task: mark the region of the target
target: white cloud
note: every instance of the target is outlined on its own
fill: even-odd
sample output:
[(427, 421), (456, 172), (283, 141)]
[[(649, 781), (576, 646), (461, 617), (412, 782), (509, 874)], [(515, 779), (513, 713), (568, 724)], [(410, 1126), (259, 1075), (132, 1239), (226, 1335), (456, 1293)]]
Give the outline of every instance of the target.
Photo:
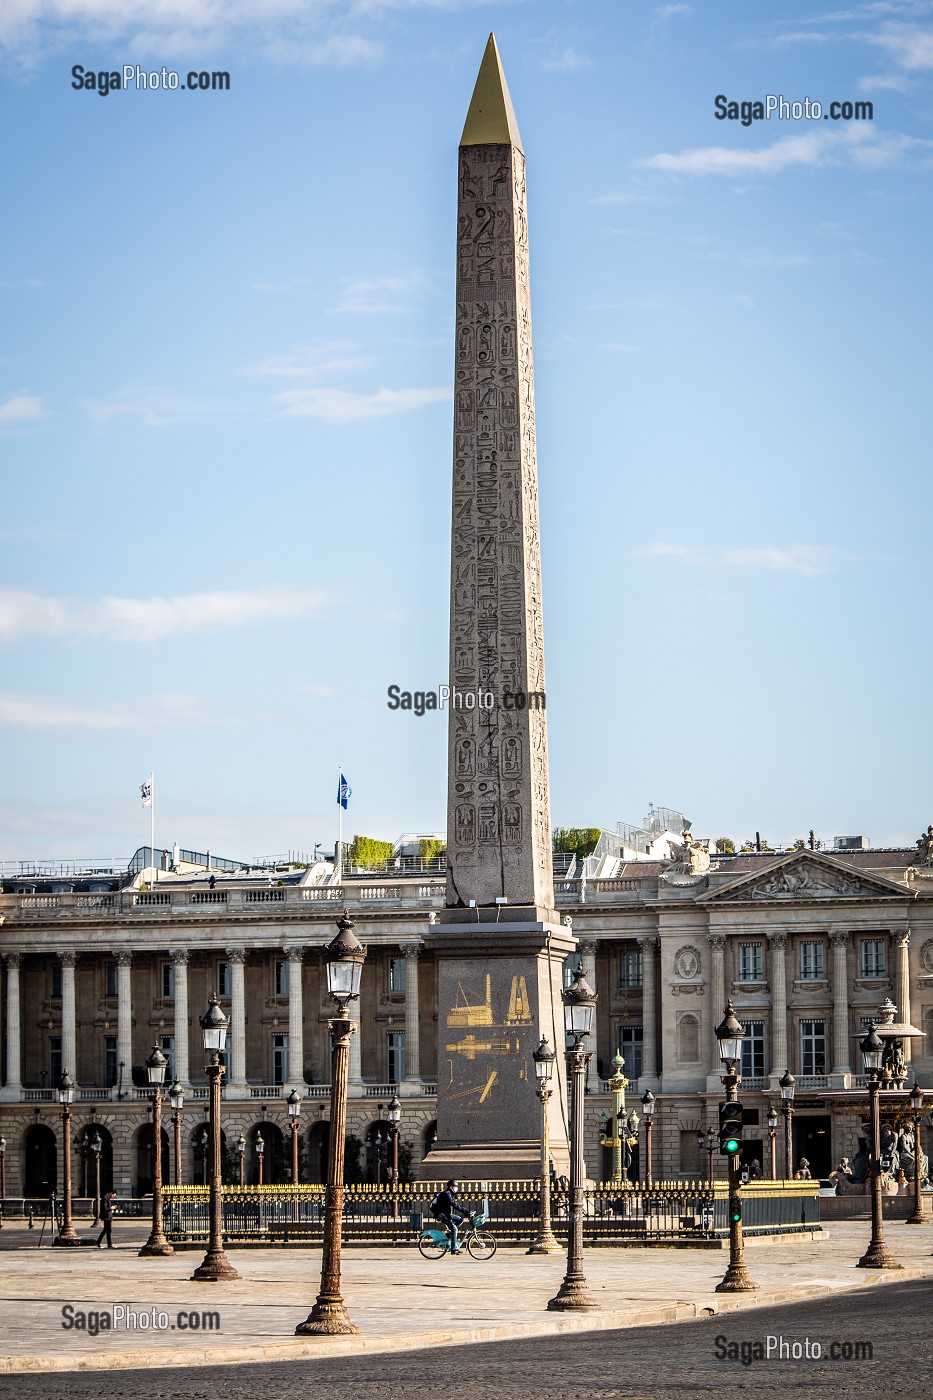
[(895, 63), (911, 73), (933, 69), (933, 28), (912, 24), (890, 22), (882, 25), (878, 32), (873, 35), (866, 36), (870, 42), (888, 53)]
[(251, 375), (287, 379), (318, 379), (322, 376), (356, 372), (362, 369), (370, 368), (373, 362), (371, 358), (355, 354), (353, 346), (342, 342), (321, 343), (306, 347), (299, 347), (282, 355), (272, 356), (252, 367), (248, 371)]
[(706, 568), (748, 568), (776, 572), (797, 573), (809, 576), (830, 572), (834, 564), (844, 557), (839, 551), (827, 546), (804, 545), (745, 547), (711, 552), (692, 546), (664, 543), (658, 543), (637, 551), (644, 556), (674, 558), (693, 565)]
[(340, 313), (359, 314), (396, 314), (412, 310), (413, 301), (426, 293), (431, 282), (427, 273), (419, 268), (398, 274), (380, 275), (362, 278), (341, 278), (338, 304), (335, 309)]
[(594, 68), (594, 62), (588, 55), (578, 52), (570, 46), (558, 53), (555, 53), (543, 60), (541, 65), (543, 69), (553, 71), (578, 71)]
[(84, 401), (84, 408), (90, 418), (98, 423), (107, 424), (119, 418), (138, 418), (142, 427), (161, 427), (194, 420), (210, 411), (208, 404), (178, 394), (163, 387), (143, 382), (138, 382), (115, 391), (108, 397)]
[(40, 421), (47, 416), (41, 398), (21, 390), (13, 392), (0, 406), (0, 427), (16, 427), (26, 423), (32, 423)]
[(863, 123), (830, 132), (820, 130), (782, 139), (769, 146), (751, 150), (720, 146), (688, 149), (678, 153), (664, 153), (636, 160), (635, 166), (667, 173), (694, 176), (719, 175), (730, 177), (750, 175), (771, 175), (795, 166), (816, 168), (837, 164), (851, 164), (864, 168), (881, 168), (900, 164), (910, 152), (928, 152), (933, 143), (894, 133), (884, 134)]
[(655, 13), (657, 20), (662, 23), (666, 23), (670, 19), (677, 15), (688, 15), (694, 12), (691, 5), (683, 3), (670, 3), (659, 7)]
[(12, 642), (31, 637), (100, 637), (114, 641), (147, 642), (174, 636), (304, 617), (318, 611), (328, 599), (325, 594), (281, 586), (247, 590), (216, 591), (163, 598), (134, 599), (110, 596), (91, 602), (65, 597), (47, 597), (22, 590), (0, 589), (0, 641)]
[(451, 388), (426, 388), (402, 390), (379, 389), (373, 393), (356, 393), (334, 388), (312, 388), (308, 387), (284, 391), (274, 396), (273, 401), (284, 416), (308, 417), (330, 422), (362, 421), (416, 409), (435, 403), (450, 402), (452, 395)]
[(127, 702), (90, 703), (69, 698), (5, 691), (0, 691), (0, 726), (17, 729), (102, 731), (127, 730), (147, 731), (153, 728), (173, 727), (208, 726), (224, 721), (215, 702), (184, 694), (159, 694), (142, 696)]
[(385, 50), (383, 44), (361, 36), (344, 34), (331, 36), (319, 42), (297, 39), (282, 38), (273, 40), (263, 46), (262, 52), (267, 59), (281, 65), (347, 67), (362, 65), (376, 65), (384, 56)]

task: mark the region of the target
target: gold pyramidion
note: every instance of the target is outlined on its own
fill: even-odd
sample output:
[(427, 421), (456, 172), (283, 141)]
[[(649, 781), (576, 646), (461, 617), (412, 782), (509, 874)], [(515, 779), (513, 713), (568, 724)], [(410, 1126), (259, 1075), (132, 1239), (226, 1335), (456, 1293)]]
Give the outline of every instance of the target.
[(522, 143), (494, 35), (490, 34), (475, 86), (460, 142), (460, 147), (499, 144), (515, 145), (521, 151)]

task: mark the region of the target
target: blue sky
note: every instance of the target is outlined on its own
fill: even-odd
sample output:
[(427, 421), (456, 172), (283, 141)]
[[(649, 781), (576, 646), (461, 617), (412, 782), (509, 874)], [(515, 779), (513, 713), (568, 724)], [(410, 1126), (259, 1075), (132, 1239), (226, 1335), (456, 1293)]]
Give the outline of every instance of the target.
[[(386, 687), (431, 688), (446, 679), (456, 146), (488, 32), (495, 29), (525, 146), (528, 174), (553, 822), (562, 825), (639, 821), (651, 802), (683, 809), (700, 835), (868, 834), (876, 844), (911, 842), (933, 816), (924, 705), (929, 688), (930, 195), (933, 4), (599, 3), (595, 0), (16, 0), (0, 13), (0, 107), (5, 195), (0, 250), (0, 561), (0, 858), (126, 857), (149, 837), (137, 784), (156, 771), (157, 839), (244, 858), (333, 841), (338, 762), (355, 789), (346, 830), (389, 837), (445, 824), (446, 720), (389, 712)], [(107, 71), (138, 63), (144, 70), (229, 71), (229, 92), (75, 91), (70, 70)], [(715, 97), (872, 102), (874, 120), (716, 120)]]

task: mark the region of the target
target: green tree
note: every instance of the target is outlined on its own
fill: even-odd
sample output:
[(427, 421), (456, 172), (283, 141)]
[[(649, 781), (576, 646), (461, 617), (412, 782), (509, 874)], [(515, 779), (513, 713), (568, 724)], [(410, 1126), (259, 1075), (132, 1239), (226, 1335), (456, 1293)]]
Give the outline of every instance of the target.
[(445, 841), (439, 838), (422, 838), (419, 842), (419, 855), (422, 860), (435, 860), (446, 854), (446, 845)]
[(349, 860), (351, 865), (363, 868), (376, 868), (383, 867), (392, 857), (394, 850), (392, 843), (365, 836), (356, 835), (352, 841), (349, 851)]
[(715, 842), (718, 853), (723, 854), (735, 854), (736, 847), (734, 841), (729, 836), (722, 836), (715, 839)]
[(570, 854), (582, 859), (592, 854), (598, 844), (601, 832), (599, 828), (558, 828), (554, 831), (552, 840), (554, 852), (558, 854)]

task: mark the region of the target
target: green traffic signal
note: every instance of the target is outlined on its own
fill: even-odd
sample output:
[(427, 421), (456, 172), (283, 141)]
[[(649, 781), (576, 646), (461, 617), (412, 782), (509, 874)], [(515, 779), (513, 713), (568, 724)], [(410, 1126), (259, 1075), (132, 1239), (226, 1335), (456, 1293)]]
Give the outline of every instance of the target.
[(741, 1201), (734, 1197), (730, 1202), (730, 1218), (733, 1223), (740, 1223), (742, 1219), (742, 1208)]
[(733, 1155), (739, 1152), (740, 1148), (740, 1142), (735, 1138), (730, 1136), (723, 1145), (724, 1152), (729, 1155)]

